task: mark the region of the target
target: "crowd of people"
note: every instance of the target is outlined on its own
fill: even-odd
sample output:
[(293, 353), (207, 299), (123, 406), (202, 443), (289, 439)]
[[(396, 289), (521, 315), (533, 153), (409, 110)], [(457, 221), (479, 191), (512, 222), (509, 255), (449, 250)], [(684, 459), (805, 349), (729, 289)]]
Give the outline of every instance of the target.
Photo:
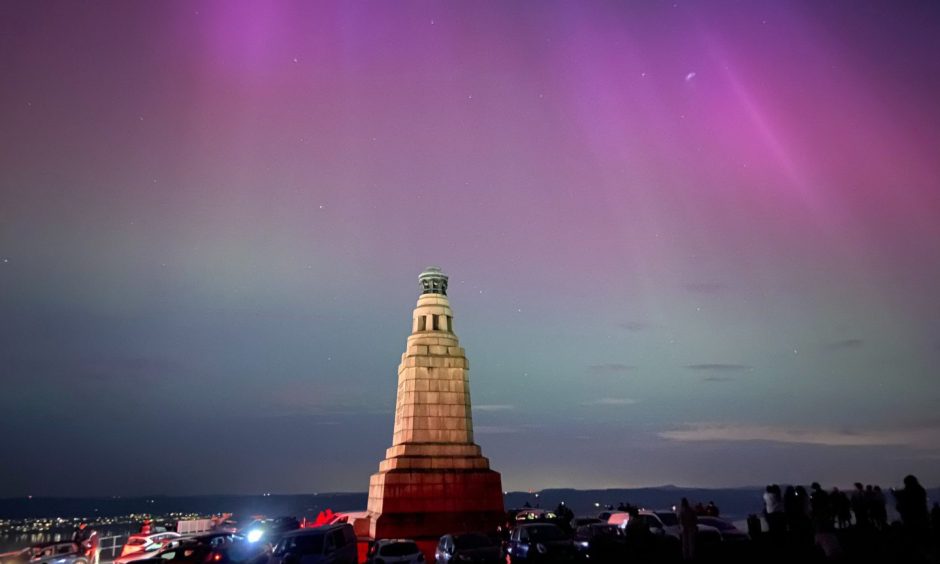
[[(831, 558), (842, 558), (850, 543), (857, 551), (864, 551), (858, 547), (881, 548), (890, 543), (893, 552), (904, 552), (904, 561), (931, 561), (929, 554), (935, 554), (940, 538), (940, 505), (935, 503), (932, 510), (928, 512), (927, 492), (913, 475), (904, 478), (902, 489), (889, 489), (890, 497), (877, 485), (865, 485), (857, 482), (849, 493), (834, 487), (827, 491), (818, 483), (813, 483), (808, 490), (802, 486), (788, 486), (784, 489), (775, 484), (768, 485), (763, 495), (763, 515), (767, 525), (766, 536), (769, 543), (777, 547), (792, 548), (809, 547)], [(889, 522), (889, 504), (893, 504), (899, 518), (896, 522)]]

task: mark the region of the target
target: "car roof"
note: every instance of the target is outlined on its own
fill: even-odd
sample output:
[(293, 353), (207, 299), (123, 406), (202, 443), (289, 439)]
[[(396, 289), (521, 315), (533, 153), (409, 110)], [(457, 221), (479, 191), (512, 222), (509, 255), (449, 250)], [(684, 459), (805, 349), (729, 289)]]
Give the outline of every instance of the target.
[(558, 526), (552, 523), (542, 522), (537, 523), (524, 523), (517, 526), (516, 528), (525, 528), (546, 527), (559, 528)]
[(332, 524), (328, 524), (315, 527), (311, 527), (296, 529), (288, 532), (283, 535), (285, 537), (289, 537), (302, 536), (310, 534), (320, 534), (348, 526), (350, 526), (346, 523), (334, 523)]
[(415, 543), (415, 541), (411, 539), (381, 539), (375, 542), (378, 545), (383, 545), (401, 543)]

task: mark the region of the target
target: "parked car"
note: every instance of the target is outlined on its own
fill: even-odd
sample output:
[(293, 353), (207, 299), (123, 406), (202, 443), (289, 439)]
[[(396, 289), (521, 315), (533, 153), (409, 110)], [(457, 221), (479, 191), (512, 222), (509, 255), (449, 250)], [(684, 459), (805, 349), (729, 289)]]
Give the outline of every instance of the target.
[(358, 560), (356, 538), (352, 525), (345, 523), (338, 523), (319, 527), (300, 529), (285, 533), (274, 547), (269, 564), (356, 564)]
[(28, 561), (30, 549), (28, 548), (7, 552), (0, 554), (0, 564), (20, 564)]
[(253, 543), (240, 536), (222, 533), (217, 535), (200, 535), (201, 539), (187, 539), (177, 542), (175, 546), (163, 549), (150, 558), (139, 560), (134, 564), (267, 564), (270, 554), (269, 546), (264, 543)]
[(554, 512), (539, 508), (525, 508), (517, 512), (514, 518), (516, 523), (531, 522), (548, 522), (556, 520), (557, 516)]
[(502, 549), (500, 543), (496, 539), (481, 533), (467, 533), (455, 535), (444, 535), (440, 540), (435, 555), (436, 564), (461, 563), (494, 564), (502, 561)]
[(287, 517), (268, 518), (255, 520), (240, 528), (239, 532), (244, 535), (249, 542), (257, 542), (262, 541), (274, 544), (279, 540), (283, 534), (300, 528), (300, 523), (295, 517), (285, 516)]
[(664, 533), (670, 535), (678, 537), (680, 530), (680, 525), (676, 513), (671, 510), (655, 510), (650, 512), (657, 518)]
[(626, 552), (626, 537), (624, 529), (617, 526), (600, 522), (581, 526), (576, 529), (573, 542), (576, 550), (580, 556), (594, 562), (621, 561), (625, 560)]
[(722, 542), (740, 542), (750, 540), (747, 533), (737, 528), (733, 523), (717, 517), (707, 516), (700, 516), (698, 519), (699, 524), (711, 527), (717, 530), (720, 536)]
[(572, 530), (576, 530), (582, 526), (601, 523), (602, 524), (606, 523), (606, 521), (595, 517), (576, 517), (570, 521), (570, 525)]
[(4, 562), (10, 562), (36, 564), (88, 564), (88, 559), (85, 555), (84, 551), (78, 544), (70, 542), (59, 542), (33, 546), (14, 554), (12, 560), (10, 557), (4, 558)]
[(576, 553), (572, 540), (567, 537), (560, 527), (547, 523), (521, 524), (514, 529), (506, 546), (507, 564), (513, 564), (521, 562), (561, 562), (575, 559)]
[(164, 547), (164, 541), (181, 538), (179, 534), (174, 532), (158, 532), (160, 533), (142, 534), (135, 534), (131, 535), (123, 546), (120, 556), (116, 561), (123, 557), (137, 553), (154, 552)]
[(607, 524), (618, 526), (618, 527), (625, 528), (628, 521), (629, 521), (630, 517), (629, 513), (625, 511), (615, 511), (613, 512), (605, 512), (607, 516), (605, 520)]
[(413, 540), (403, 539), (379, 539), (370, 548), (366, 562), (369, 564), (424, 564), (425, 558), (417, 545)]

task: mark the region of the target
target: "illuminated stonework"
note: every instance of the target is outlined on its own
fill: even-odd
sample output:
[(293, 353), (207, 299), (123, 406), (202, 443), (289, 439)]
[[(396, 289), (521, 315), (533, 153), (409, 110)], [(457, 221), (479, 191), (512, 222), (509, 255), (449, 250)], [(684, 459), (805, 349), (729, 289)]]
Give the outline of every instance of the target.
[[(368, 508), (368, 536), (374, 539), (389, 538), (437, 539), (444, 534), (471, 531), (494, 531), (504, 517), (500, 474), (491, 469), (479, 446), (474, 444), (468, 374), (469, 364), (454, 332), (453, 315), (446, 293), (447, 277), (438, 269), (430, 267), (419, 278), (422, 291), (414, 311), (412, 329), (398, 371), (398, 389), (392, 445), (370, 481)], [(357, 532), (364, 534), (364, 525), (357, 525)]]

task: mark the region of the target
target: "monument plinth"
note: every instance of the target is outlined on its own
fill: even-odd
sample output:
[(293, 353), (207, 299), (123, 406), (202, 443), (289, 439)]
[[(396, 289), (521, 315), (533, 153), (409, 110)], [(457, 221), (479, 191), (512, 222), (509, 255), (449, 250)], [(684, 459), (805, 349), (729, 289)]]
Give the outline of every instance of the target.
[[(491, 469), (479, 446), (474, 443), (468, 373), (469, 364), (454, 332), (453, 314), (447, 296), (447, 277), (437, 267), (429, 267), (419, 277), (422, 293), (413, 314), (412, 330), (399, 366), (397, 397), (392, 445), (370, 481), (367, 520), (369, 538), (412, 538), (424, 546), (445, 534), (475, 531), (495, 531), (505, 517), (500, 475)], [(365, 523), (357, 524), (357, 533), (364, 534)]]

